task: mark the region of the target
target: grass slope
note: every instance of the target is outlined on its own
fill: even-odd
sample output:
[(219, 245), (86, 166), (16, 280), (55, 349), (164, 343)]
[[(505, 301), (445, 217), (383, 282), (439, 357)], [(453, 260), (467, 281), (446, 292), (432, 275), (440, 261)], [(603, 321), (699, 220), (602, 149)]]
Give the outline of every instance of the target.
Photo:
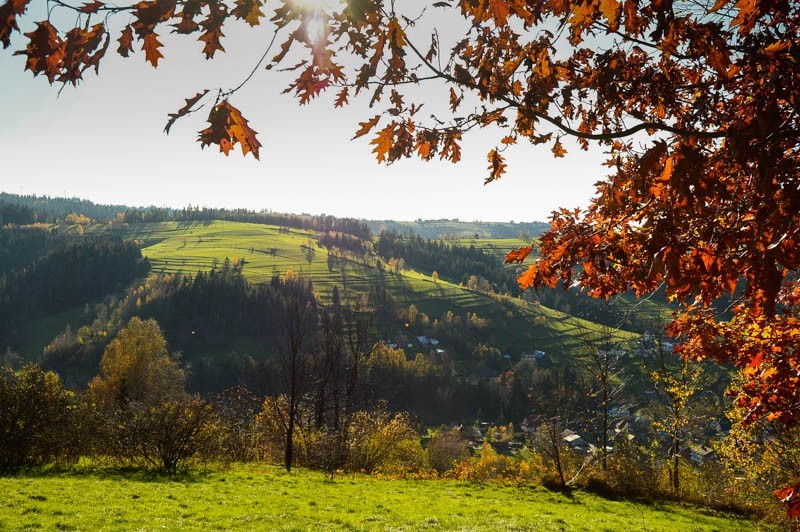
[(141, 473), (125, 473), (80, 471), (43, 475), (0, 478), (0, 529), (57, 529), (68, 530), (137, 529), (188, 529), (305, 530), (316, 528), (327, 530), (618, 530), (748, 530), (756, 527), (752, 522), (674, 504), (646, 504), (606, 499), (579, 491), (571, 497), (532, 486), (512, 487), (448, 481), (382, 480), (368, 477), (342, 478), (331, 482), (322, 473), (296, 470), (290, 475), (273, 466), (237, 465), (230, 470), (198, 473), (172, 480)]
[(515, 237), (520, 233), (527, 233), (533, 236), (537, 236), (549, 229), (550, 224), (542, 222), (522, 222), (518, 223), (508, 222), (471, 222), (441, 219), (443, 220), (436, 220), (398, 221), (390, 220), (372, 220), (367, 222), (373, 232), (377, 233), (383, 230), (391, 230), (403, 233), (412, 233), (428, 239), (436, 239), (446, 236), (461, 238), (472, 238), (476, 235), (480, 238)]
[[(414, 304), (433, 318), (439, 317), (449, 310), (463, 318), (467, 312), (492, 319), (495, 325), (502, 323), (503, 327), (489, 334), (487, 341), (513, 355), (535, 348), (547, 351), (557, 357), (572, 354), (584, 348), (580, 335), (597, 328), (595, 324), (543, 307), (528, 304), (521, 300), (509, 299), (501, 301), (443, 280), (436, 282), (427, 274), (411, 269), (404, 270), (397, 274), (350, 261), (343, 266), (337, 263), (332, 272), (328, 269), (326, 249), (316, 247), (316, 232), (292, 229), (282, 231), (276, 226), (234, 222), (211, 221), (207, 222), (173, 222), (133, 224), (127, 229), (126, 237), (144, 240), (143, 254), (151, 261), (154, 273), (179, 272), (190, 274), (211, 269), (214, 263), (221, 264), (225, 258), (245, 258), (244, 274), (252, 281), (266, 281), (274, 274), (282, 274), (288, 270), (301, 271), (312, 278), (323, 298), (328, 297), (334, 286), (346, 286), (349, 295), (365, 293), (375, 284), (384, 285), (403, 306)], [(500, 261), (501, 251), (523, 244), (519, 239), (477, 239), (483, 245), (492, 245)]]

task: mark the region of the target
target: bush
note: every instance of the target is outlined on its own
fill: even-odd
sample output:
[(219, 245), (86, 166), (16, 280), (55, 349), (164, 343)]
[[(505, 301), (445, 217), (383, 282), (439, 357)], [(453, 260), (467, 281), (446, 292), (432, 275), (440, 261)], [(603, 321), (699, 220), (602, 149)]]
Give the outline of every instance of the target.
[(482, 447), (478, 456), (454, 462), (452, 473), (453, 477), (460, 480), (482, 482), (492, 481), (505, 482), (512, 482), (520, 484), (534, 482), (545, 477), (548, 469), (544, 466), (540, 456), (529, 453), (515, 457), (501, 455), (494, 450), (489, 442), (485, 442)]
[(603, 477), (609, 488), (620, 495), (652, 498), (657, 497), (667, 489), (663, 485), (663, 465), (657, 461), (655, 448), (639, 445), (636, 441), (625, 438), (619, 438), (614, 447), (614, 452), (608, 455), (608, 469)]
[(229, 389), (218, 395), (215, 401), (215, 408), (219, 416), (220, 449), (221, 459), (228, 462), (233, 461), (244, 462), (260, 458), (256, 443), (259, 439), (256, 423), (257, 415), (262, 402), (245, 387), (238, 386)]
[(394, 473), (400, 473), (418, 469), (422, 462), (423, 454), (418, 435), (412, 425), (408, 414), (402, 413), (391, 415), (386, 409), (385, 404), (379, 404), (377, 408), (371, 411), (358, 411), (352, 417), (347, 432), (347, 466), (350, 471)]
[(469, 455), (467, 443), (462, 437), (458, 429), (448, 429), (441, 428), (432, 434), (427, 450), (428, 463), (431, 468), (442, 474), (453, 469), (455, 462), (466, 459)]
[(72, 392), (65, 390), (58, 376), (51, 372), (46, 372), (37, 366), (30, 364), (15, 372), (6, 367), (0, 368), (0, 470), (7, 470), (23, 466), (57, 462), (73, 462), (80, 456), (82, 439), (80, 433), (83, 410), (78, 399)]
[[(277, 397), (265, 397), (261, 410), (256, 416), (255, 425), (254, 449), (253, 454), (256, 459), (263, 460), (273, 463), (283, 463), (286, 443), (286, 428), (285, 421), (288, 417), (289, 402), (285, 394)], [(299, 422), (295, 427), (296, 432), (293, 441), (293, 448), (294, 464), (305, 465), (305, 447), (302, 426)]]
[(171, 473), (194, 459), (206, 460), (218, 456), (220, 436), (218, 418), (213, 406), (198, 397), (190, 397), (156, 404), (130, 402), (120, 407), (98, 411), (100, 432), (98, 438), (101, 453), (113, 460), (131, 465), (150, 467)]

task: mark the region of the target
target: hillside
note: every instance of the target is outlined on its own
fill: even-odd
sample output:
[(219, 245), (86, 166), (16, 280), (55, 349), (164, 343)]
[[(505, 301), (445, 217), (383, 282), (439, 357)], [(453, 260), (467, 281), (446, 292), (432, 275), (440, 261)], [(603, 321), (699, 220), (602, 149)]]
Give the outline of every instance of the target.
[(452, 239), (475, 238), (519, 238), (523, 235), (535, 237), (549, 229), (549, 224), (542, 222), (469, 222), (454, 220), (441, 219), (435, 220), (399, 221), (389, 220), (370, 220), (366, 223), (375, 234), (385, 230), (406, 233), (411, 233), (429, 239), (447, 238)]
[(610, 500), (585, 492), (576, 492), (569, 496), (534, 486), (508, 486), (447, 481), (384, 480), (361, 476), (349, 476), (331, 481), (323, 473), (298, 470), (289, 475), (275, 467), (254, 465), (235, 465), (231, 470), (202, 472), (173, 479), (142, 473), (81, 471), (0, 478), (0, 489), (5, 495), (0, 502), (0, 529), (152, 529), (159, 528), (197, 530), (218, 529), (264, 529), (389, 530), (622, 530), (713, 530), (717, 531), (753, 529), (754, 523), (742, 519), (672, 503), (636, 503), (623, 500)]
[[(362, 259), (336, 258), (329, 268), (328, 251), (317, 245), (317, 232), (266, 225), (234, 222), (213, 221), (209, 222), (166, 222), (151, 224), (130, 224), (124, 234), (127, 238), (143, 240), (142, 254), (150, 260), (153, 273), (174, 273), (193, 274), (223, 263), (226, 258), (245, 260), (244, 275), (254, 282), (268, 281), (275, 274), (282, 275), (290, 269), (312, 278), (323, 299), (328, 298), (334, 286), (338, 286), (348, 295), (363, 294), (376, 284), (387, 288), (401, 306), (406, 307), (412, 304), (432, 317), (438, 317), (450, 311), (455, 315), (464, 316), (469, 313), (493, 320), (494, 327), (488, 327), (486, 340), (517, 359), (523, 351), (538, 349), (550, 353), (559, 361), (584, 348), (580, 337), (582, 333), (596, 331), (597, 325), (554, 310), (515, 298), (492, 297), (477, 290), (471, 290), (443, 279), (435, 280), (428, 274), (409, 268), (394, 271), (376, 264), (382, 259), (371, 254)], [(499, 256), (506, 245), (516, 245), (520, 240), (486, 241)], [(622, 338), (634, 338), (630, 333), (621, 333)]]

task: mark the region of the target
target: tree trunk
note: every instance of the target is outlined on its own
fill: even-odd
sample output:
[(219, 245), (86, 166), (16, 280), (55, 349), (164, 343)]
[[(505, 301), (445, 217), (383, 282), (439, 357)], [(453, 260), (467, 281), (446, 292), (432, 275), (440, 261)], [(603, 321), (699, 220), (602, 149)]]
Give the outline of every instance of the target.
[(603, 382), (603, 394), (602, 417), (602, 436), (601, 440), (602, 448), (601, 452), (602, 462), (602, 469), (605, 473), (607, 470), (608, 427), (608, 382)]
[(294, 421), (294, 416), (291, 412), (291, 406), (290, 409), (290, 413), (288, 423), (288, 429), (286, 435), (285, 455), (284, 460), (284, 464), (287, 472), (291, 472), (291, 470), (293, 459), (293, 443)]
[(672, 484), (672, 488), (675, 493), (678, 493), (680, 488), (679, 473), (679, 441), (676, 437), (673, 440), (673, 449), (671, 475)]

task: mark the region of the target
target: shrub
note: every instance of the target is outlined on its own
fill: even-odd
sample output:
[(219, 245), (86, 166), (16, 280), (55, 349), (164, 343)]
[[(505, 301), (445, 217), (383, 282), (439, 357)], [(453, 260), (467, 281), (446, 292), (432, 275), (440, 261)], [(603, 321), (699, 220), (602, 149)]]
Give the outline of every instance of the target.
[(377, 408), (371, 411), (359, 411), (352, 416), (347, 433), (347, 466), (350, 471), (397, 473), (419, 468), (423, 455), (418, 435), (412, 425), (408, 414), (402, 413), (392, 415), (386, 409), (385, 404), (379, 404)]
[(154, 404), (131, 402), (115, 409), (105, 409), (97, 411), (100, 417), (98, 438), (101, 452), (113, 460), (137, 466), (151, 467), (172, 473), (194, 459), (206, 460), (218, 456), (220, 435), (217, 415), (212, 405), (196, 396)]
[(609, 488), (615, 492), (622, 495), (653, 498), (665, 491), (666, 487), (662, 490), (663, 480), (663, 466), (657, 459), (656, 448), (652, 446), (648, 447), (640, 445), (636, 441), (625, 438), (620, 438), (615, 443), (614, 452), (608, 455), (608, 469), (603, 477)]
[(29, 364), (16, 372), (4, 367), (0, 369), (0, 470), (8, 470), (22, 466), (58, 462), (70, 462), (76, 460), (81, 453), (80, 421), (82, 412), (78, 398), (71, 392), (64, 389), (58, 375), (44, 371), (36, 365)]
[(469, 452), (467, 442), (462, 438), (458, 429), (448, 429), (441, 428), (432, 434), (427, 450), (428, 465), (440, 474), (450, 471), (453, 467), (455, 462), (463, 460), (469, 456)]
[(226, 461), (234, 461), (243, 462), (253, 460), (260, 457), (256, 443), (259, 439), (256, 423), (257, 415), (262, 402), (244, 386), (236, 386), (225, 391), (218, 395), (215, 401), (215, 408), (219, 416), (220, 450), (220, 458)]

